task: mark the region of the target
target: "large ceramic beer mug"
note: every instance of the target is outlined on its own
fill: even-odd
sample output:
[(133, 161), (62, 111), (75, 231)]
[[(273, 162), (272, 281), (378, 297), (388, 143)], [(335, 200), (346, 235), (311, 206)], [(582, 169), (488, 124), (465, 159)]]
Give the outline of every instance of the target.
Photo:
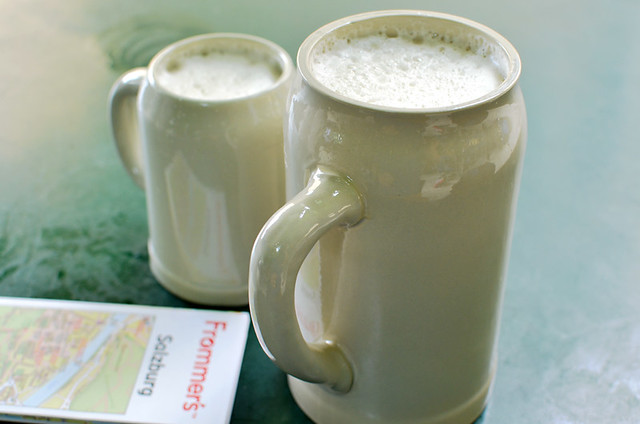
[(192, 302), (221, 305), (244, 305), (248, 304), (247, 279), (250, 252), (255, 237), (271, 214), (285, 201), (282, 119), (293, 70), (291, 58), (281, 47), (267, 40), (249, 35), (219, 33), (202, 35), (182, 40), (165, 48), (154, 57), (148, 67), (129, 70), (114, 84), (110, 96), (110, 115), (114, 138), (124, 165), (136, 182), (145, 190), (149, 225), (149, 253), (151, 270), (161, 284), (175, 294)]
[(525, 105), (518, 84), (521, 67), (518, 53), (506, 39), (489, 28), (463, 18), (421, 11), (385, 11), (361, 14), (333, 22), (316, 31), (301, 45), (298, 55), (298, 75), (290, 94), (285, 132), (287, 203), (268, 221), (257, 238), (252, 252), (249, 288), (250, 306), (259, 341), (271, 359), (289, 375), (289, 385), (296, 402), (317, 423), (470, 423), (483, 412), (496, 370), (496, 338), (526, 133)]

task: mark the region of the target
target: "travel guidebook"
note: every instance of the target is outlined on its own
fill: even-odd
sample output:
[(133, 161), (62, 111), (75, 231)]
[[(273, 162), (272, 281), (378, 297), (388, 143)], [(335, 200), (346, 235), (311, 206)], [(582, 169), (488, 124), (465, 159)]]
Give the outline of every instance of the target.
[(248, 332), (249, 313), (67, 301), (26, 299), (0, 297), (0, 421), (35, 423), (49, 422), (100, 423), (209, 424), (229, 422)]

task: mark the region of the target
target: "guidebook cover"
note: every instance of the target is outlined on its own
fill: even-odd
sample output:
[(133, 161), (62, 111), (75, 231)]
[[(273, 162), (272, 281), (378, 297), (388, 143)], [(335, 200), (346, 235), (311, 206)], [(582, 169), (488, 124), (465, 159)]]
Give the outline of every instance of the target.
[(0, 298), (0, 420), (37, 423), (41, 422), (142, 423), (166, 424), (183, 423), (227, 423), (230, 417), (248, 331), (249, 317), (247, 313), (71, 301)]

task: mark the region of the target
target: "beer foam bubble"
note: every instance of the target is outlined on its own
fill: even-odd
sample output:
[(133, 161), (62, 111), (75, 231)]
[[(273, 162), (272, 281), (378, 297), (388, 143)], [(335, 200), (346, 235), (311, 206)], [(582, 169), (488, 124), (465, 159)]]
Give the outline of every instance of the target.
[(253, 95), (269, 88), (278, 80), (279, 73), (267, 60), (255, 52), (231, 51), (204, 49), (197, 51), (188, 51), (172, 57), (157, 68), (155, 75), (158, 84), (174, 94), (197, 100), (212, 101), (226, 100)]
[(382, 106), (415, 109), (438, 108), (451, 106), (475, 100), (489, 93), (500, 85), (504, 78), (490, 56), (477, 51), (475, 47), (466, 46), (434, 34), (419, 34), (394, 30), (384, 30), (377, 33), (336, 38), (315, 47), (312, 53), (310, 65), (313, 73), (318, 81), (331, 90), (351, 99)]

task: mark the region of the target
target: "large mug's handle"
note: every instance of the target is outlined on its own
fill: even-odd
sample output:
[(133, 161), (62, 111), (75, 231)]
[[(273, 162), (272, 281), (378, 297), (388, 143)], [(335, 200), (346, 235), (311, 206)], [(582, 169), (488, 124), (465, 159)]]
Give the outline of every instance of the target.
[(147, 72), (146, 68), (135, 68), (123, 74), (114, 84), (109, 95), (109, 115), (113, 136), (121, 159), (127, 171), (136, 184), (144, 189), (144, 178), (141, 146), (138, 129), (138, 118), (136, 108), (137, 95), (146, 77)]
[(325, 167), (318, 167), (313, 173), (305, 189), (288, 202), (269, 219), (257, 237), (251, 256), (249, 279), (249, 300), (252, 319), (260, 344), (272, 361), (287, 373), (306, 381), (327, 384), (339, 391), (346, 392), (350, 389), (353, 381), (352, 367), (338, 345), (326, 339), (323, 344), (308, 344), (304, 339), (296, 317), (294, 301), (294, 291), (297, 274), (305, 258), (322, 235), (332, 228), (339, 226), (351, 226), (356, 224), (364, 217), (364, 201), (349, 179)]

